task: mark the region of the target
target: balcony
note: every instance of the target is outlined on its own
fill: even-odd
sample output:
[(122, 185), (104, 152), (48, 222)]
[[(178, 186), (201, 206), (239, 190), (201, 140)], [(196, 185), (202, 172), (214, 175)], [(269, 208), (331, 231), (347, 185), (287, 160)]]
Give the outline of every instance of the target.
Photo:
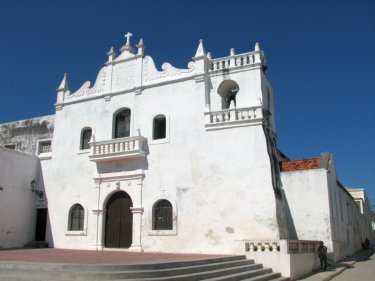
[(134, 158), (145, 157), (146, 153), (144, 147), (146, 140), (143, 136), (134, 136), (133, 137), (129, 137), (113, 139), (104, 141), (94, 142), (90, 142), (91, 151), (89, 157), (91, 161), (96, 162), (101, 162), (117, 160)]
[(227, 128), (238, 127), (262, 124), (263, 118), (263, 111), (261, 106), (255, 106), (257, 107), (236, 108), (232, 108), (219, 111), (215, 111), (205, 112), (205, 124), (206, 130), (214, 130)]

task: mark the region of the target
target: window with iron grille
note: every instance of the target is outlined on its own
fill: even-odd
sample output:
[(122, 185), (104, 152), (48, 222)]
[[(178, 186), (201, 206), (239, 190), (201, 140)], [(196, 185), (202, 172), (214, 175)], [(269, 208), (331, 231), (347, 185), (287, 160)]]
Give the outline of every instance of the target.
[(84, 211), (83, 207), (79, 204), (74, 204), (70, 210), (69, 217), (69, 225), (68, 230), (75, 231), (83, 230), (84, 228)]
[(89, 143), (91, 138), (92, 133), (92, 129), (90, 128), (86, 128), (82, 130), (81, 137), (81, 143), (80, 148), (83, 149), (89, 149), (90, 147)]
[(164, 199), (159, 201), (154, 205), (153, 212), (153, 230), (172, 230), (173, 228), (173, 221), (172, 217), (173, 215), (173, 211), (171, 203), (167, 200)]

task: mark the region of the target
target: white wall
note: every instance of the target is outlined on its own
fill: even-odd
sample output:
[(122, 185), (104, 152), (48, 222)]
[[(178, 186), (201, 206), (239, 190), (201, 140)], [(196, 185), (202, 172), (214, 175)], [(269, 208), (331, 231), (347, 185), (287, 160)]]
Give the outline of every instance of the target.
[(24, 153), (9, 149), (0, 147), (0, 247), (5, 248), (22, 247), (28, 242), (34, 239), (35, 232), (36, 210), (37, 196), (30, 191), (30, 182), (34, 179), (38, 180), (39, 168), (39, 159), (35, 156), (28, 155)]
[(364, 219), (350, 194), (341, 186), (337, 179), (333, 160), (330, 154), (329, 166), (324, 168), (296, 171), (282, 172), (281, 177), (290, 214), (288, 223), (290, 227), (295, 229), (296, 239), (303, 240), (314, 240), (323, 241), (326, 245), (328, 249), (328, 255), (331, 260), (336, 261), (341, 260), (362, 249), (361, 243), (365, 240), (362, 235), (363, 230)]

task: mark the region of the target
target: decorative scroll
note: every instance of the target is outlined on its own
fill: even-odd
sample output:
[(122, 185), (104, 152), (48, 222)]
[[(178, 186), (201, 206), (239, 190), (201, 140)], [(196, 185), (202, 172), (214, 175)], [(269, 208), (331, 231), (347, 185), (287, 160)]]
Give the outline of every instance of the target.
[(170, 64), (166, 62), (162, 66), (162, 71), (161, 72), (156, 69), (153, 59), (149, 56), (146, 56), (143, 61), (143, 80), (145, 83), (155, 81), (159, 82), (160, 80), (169, 81), (175, 79), (187, 77), (191, 75), (195, 70), (195, 62), (188, 62), (188, 69), (179, 69), (174, 67)]
[(90, 87), (91, 84), (90, 81), (86, 81), (77, 91), (71, 94), (66, 96), (66, 99), (76, 98), (95, 94), (104, 92), (105, 88), (106, 72), (106, 67), (103, 67), (99, 72), (95, 83), (93, 87)]

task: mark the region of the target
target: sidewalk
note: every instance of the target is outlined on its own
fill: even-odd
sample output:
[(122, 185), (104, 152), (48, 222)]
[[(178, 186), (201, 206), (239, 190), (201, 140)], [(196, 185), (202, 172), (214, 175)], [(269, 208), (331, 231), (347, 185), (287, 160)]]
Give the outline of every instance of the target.
[(370, 250), (364, 250), (335, 264), (332, 264), (328, 263), (328, 266), (327, 271), (319, 271), (315, 272), (310, 275), (303, 278), (297, 279), (297, 281), (327, 281), (332, 279), (336, 276), (342, 273), (345, 269), (353, 267), (356, 262), (367, 259), (369, 257), (373, 254), (374, 250), (372, 249), (368, 249)]

